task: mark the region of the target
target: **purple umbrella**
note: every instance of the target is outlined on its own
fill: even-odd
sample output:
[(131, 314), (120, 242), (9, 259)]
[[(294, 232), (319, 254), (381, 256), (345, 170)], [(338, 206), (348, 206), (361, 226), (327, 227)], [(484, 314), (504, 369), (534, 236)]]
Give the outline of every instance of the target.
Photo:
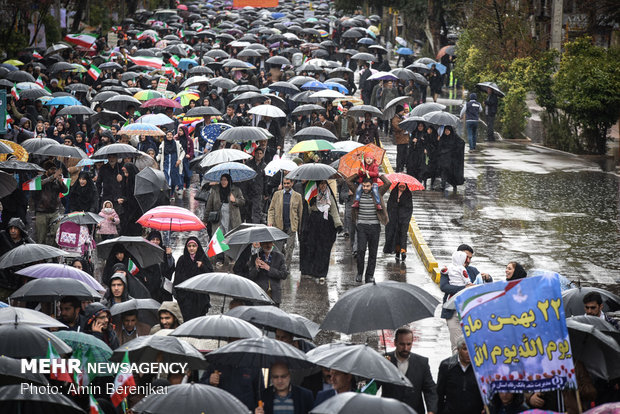
[(29, 277), (38, 279), (49, 278), (69, 278), (81, 281), (97, 291), (105, 291), (106, 289), (90, 275), (82, 270), (65, 264), (51, 263), (44, 263), (30, 266), (16, 272), (18, 274)]
[(286, 47), (290, 45), (288, 42), (277, 42), (270, 44), (269, 48), (270, 47), (272, 49), (276, 49), (280, 47), (281, 45)]

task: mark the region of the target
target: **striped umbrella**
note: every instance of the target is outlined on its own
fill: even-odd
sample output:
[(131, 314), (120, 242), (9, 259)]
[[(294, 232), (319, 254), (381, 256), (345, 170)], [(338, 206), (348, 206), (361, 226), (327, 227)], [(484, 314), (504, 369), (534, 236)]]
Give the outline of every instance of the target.
[(334, 146), (329, 142), (325, 140), (322, 140), (308, 140), (300, 142), (293, 147), (289, 152), (290, 153), (312, 152), (317, 151), (322, 151), (333, 150)]
[(118, 134), (135, 135), (160, 136), (164, 136), (166, 135), (160, 128), (155, 125), (146, 123), (132, 123), (121, 128)]
[(151, 99), (153, 99), (162, 98), (163, 96), (160, 92), (153, 90), (142, 90), (133, 95), (134, 98), (140, 101), (147, 101)]
[(191, 100), (199, 101), (201, 96), (197, 93), (193, 91), (182, 91), (176, 95), (174, 99), (182, 105), (180, 106), (188, 106)]
[(149, 210), (138, 219), (137, 223), (141, 224), (142, 226), (162, 231), (173, 231), (177, 232), (190, 231), (198, 231), (206, 228), (203, 222), (193, 213), (185, 208), (167, 205), (169, 206), (160, 206)]

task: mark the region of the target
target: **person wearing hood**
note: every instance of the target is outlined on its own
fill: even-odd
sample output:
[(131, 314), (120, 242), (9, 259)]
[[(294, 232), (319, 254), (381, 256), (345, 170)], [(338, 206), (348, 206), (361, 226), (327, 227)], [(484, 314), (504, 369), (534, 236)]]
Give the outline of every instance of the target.
[(120, 219), (115, 209), (112, 201), (107, 200), (103, 202), (101, 212), (100, 210), (99, 215), (105, 220), (98, 224), (98, 232), (101, 236), (102, 240), (106, 240), (118, 236), (118, 231), (117, 227), (120, 222)]
[(152, 298), (160, 302), (172, 300), (172, 296), (170, 291), (172, 276), (175, 269), (175, 261), (172, 255), (172, 248), (162, 245), (162, 236), (160, 232), (156, 230), (152, 230), (147, 237), (150, 242), (161, 247), (164, 251), (164, 258), (163, 262), (145, 268), (140, 271), (140, 277), (149, 291)]
[(106, 343), (111, 349), (115, 349), (119, 347), (119, 342), (115, 332), (114, 327), (111, 322), (111, 314), (108, 307), (103, 304), (98, 302), (94, 302), (85, 307), (85, 311), (86, 323), (82, 330), (85, 333), (90, 334)]
[(213, 232), (219, 227), (224, 234), (242, 224), (240, 207), (245, 206), (245, 199), (240, 189), (234, 185), (230, 174), (223, 174), (220, 179), (220, 183), (211, 187), (207, 203), (205, 209), (204, 221), (210, 223)]
[(453, 185), (453, 192), (457, 193), (457, 186), (464, 184), (464, 148), (465, 144), (463, 140), (459, 137), (451, 126), (445, 126), (437, 147), (439, 172), (441, 177), (441, 189), (443, 192), (448, 184)]
[(70, 200), (69, 206), (71, 212), (87, 212), (96, 213), (99, 205), (99, 201), (96, 187), (88, 172), (80, 172), (78, 178), (77, 183), (71, 187), (71, 190), (69, 194)]
[(177, 133), (174, 138), (180, 145), (184, 152), (183, 161), (182, 160), (183, 167), (181, 172), (183, 183), (185, 188), (189, 189), (191, 180), (192, 172), (189, 163), (194, 157), (194, 143), (190, 135), (188, 127), (185, 125), (178, 125)]
[(122, 191), (121, 196), (118, 201), (122, 208), (120, 215), (120, 234), (124, 236), (141, 236), (142, 232), (142, 226), (136, 222), (140, 217), (142, 213), (134, 194), (135, 188), (135, 177), (139, 171), (133, 163), (125, 163), (122, 168), (122, 174), (123, 176), (121, 184)]
[(180, 308), (178, 302), (168, 301), (164, 301), (161, 305), (158, 311), (158, 317), (160, 322), (152, 327), (149, 334), (154, 334), (162, 329), (175, 329), (184, 323), (184, 318)]
[(103, 298), (101, 302), (109, 308), (112, 308), (115, 304), (127, 301), (127, 300), (132, 299), (128, 292), (127, 281), (127, 277), (125, 273), (119, 271), (119, 272), (114, 273), (110, 279), (109, 287), (105, 293)]
[[(213, 272), (213, 268), (197, 237), (191, 236), (186, 241), (183, 255), (178, 259), (175, 272), (173, 286), (176, 286), (196, 275), (203, 273)], [(185, 321), (199, 316), (203, 316), (208, 312), (210, 305), (209, 295), (181, 290), (174, 289), (174, 295), (178, 302)]]
[(26, 227), (21, 219), (13, 216), (9, 221), (7, 226), (7, 230), (0, 231), (0, 256), (15, 248), (24, 244), (35, 243), (28, 235)]
[[(111, 286), (111, 279), (115, 274), (120, 273), (125, 276), (126, 290), (130, 298), (142, 299), (147, 298), (151, 298), (148, 290), (141, 280), (140, 269), (134, 274), (129, 273), (127, 265), (122, 262), (118, 262), (111, 267), (111, 272), (106, 274), (111, 274), (108, 278), (108, 283), (103, 282), (108, 286)], [(107, 262), (104, 271), (108, 269)], [(105, 281), (106, 272), (103, 275)]]
[(482, 105), (477, 101), (477, 97), (476, 93), (470, 93), (469, 97), (469, 101), (464, 105), (460, 113), (460, 117), (466, 121), (466, 127), (469, 145), (469, 150), (472, 151), (476, 150), (476, 146), (477, 132), (480, 113), (482, 109)]
[(180, 142), (174, 139), (173, 131), (167, 131), (166, 136), (160, 145), (157, 160), (159, 163), (159, 168), (163, 171), (170, 189), (171, 197), (173, 197), (175, 191), (183, 186), (182, 178), (183, 172), (183, 161), (185, 158), (185, 151)]

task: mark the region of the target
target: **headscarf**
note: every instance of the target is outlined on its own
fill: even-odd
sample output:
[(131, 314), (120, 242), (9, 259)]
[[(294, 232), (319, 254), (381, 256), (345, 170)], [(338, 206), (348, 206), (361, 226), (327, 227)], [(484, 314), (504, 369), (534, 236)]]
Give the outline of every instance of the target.
[(232, 185), (233, 183), (232, 179), (230, 175), (226, 173), (221, 176), (227, 178), (228, 182), (228, 186), (224, 187), (220, 184), (219, 186), (218, 184), (220, 196), (220, 201), (223, 203), (228, 203)]
[[(180, 144), (184, 151), (187, 151), (188, 146), (189, 132), (188, 127), (184, 125), (179, 125), (175, 139), (179, 141)], [(184, 133), (183, 137), (178, 133), (181, 129)]]
[(509, 280), (515, 280), (525, 278), (527, 277), (527, 273), (523, 266), (517, 262), (513, 262), (514, 264), (514, 271), (511, 279)]
[(167, 139), (168, 138), (164, 138), (164, 154), (167, 155), (171, 154), (175, 154), (177, 153), (176, 142), (173, 137), (172, 141)]
[(319, 184), (323, 182), (323, 180), (317, 184), (318, 192), (316, 199), (316, 205), (317, 209), (323, 213), (323, 217), (326, 221), (328, 218), (329, 212), (331, 204), (331, 192), (328, 184), (327, 184), (325, 192), (321, 192)]

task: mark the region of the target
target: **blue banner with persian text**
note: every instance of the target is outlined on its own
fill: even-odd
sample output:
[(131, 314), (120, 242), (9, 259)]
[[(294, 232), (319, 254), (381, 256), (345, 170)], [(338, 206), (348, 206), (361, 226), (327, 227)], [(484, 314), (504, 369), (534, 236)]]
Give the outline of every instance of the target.
[(521, 392), (544, 391), (576, 387), (575, 374), (562, 300), (560, 283), (556, 277), (540, 276), (510, 281), (502, 281), (468, 288), (455, 298), (456, 308), (461, 318), (461, 325), (483, 400), (487, 405), (496, 392)]

